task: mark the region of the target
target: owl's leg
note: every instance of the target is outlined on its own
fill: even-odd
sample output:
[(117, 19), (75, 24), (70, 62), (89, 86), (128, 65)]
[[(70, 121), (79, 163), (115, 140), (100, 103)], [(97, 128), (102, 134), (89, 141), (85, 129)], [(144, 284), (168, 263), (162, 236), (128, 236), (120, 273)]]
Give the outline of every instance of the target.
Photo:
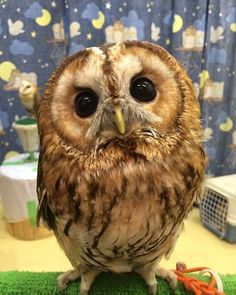
[(135, 269), (135, 272), (139, 273), (143, 279), (144, 279), (148, 286), (149, 292), (150, 295), (156, 295), (157, 293), (157, 285), (156, 276), (168, 281), (169, 285), (174, 291), (177, 287), (177, 278), (175, 274), (171, 271), (165, 269), (155, 265), (154, 267), (149, 265), (150, 266), (145, 266), (141, 268)]
[(87, 270), (82, 272), (81, 277), (80, 291), (80, 295), (88, 295), (88, 292), (93, 282), (96, 277), (101, 271), (92, 269), (87, 269)]
[(80, 269), (74, 268), (76, 269), (70, 270), (60, 275), (57, 280), (58, 282), (59, 289), (62, 291), (66, 289), (68, 283), (74, 281), (80, 277), (81, 276)]

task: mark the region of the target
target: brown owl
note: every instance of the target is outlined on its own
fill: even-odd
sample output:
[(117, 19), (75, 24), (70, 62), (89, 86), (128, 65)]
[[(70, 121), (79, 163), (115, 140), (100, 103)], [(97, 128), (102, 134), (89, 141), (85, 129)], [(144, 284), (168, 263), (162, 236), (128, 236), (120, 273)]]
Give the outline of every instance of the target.
[(95, 277), (102, 271), (119, 273), (136, 272), (142, 276), (148, 285), (150, 294), (157, 294), (156, 276), (166, 279), (172, 287), (176, 288), (176, 278), (173, 273), (160, 267), (159, 263), (162, 257), (170, 254), (181, 231), (184, 219), (188, 214), (194, 202), (200, 195), (206, 161), (204, 152), (202, 147), (199, 104), (195, 97), (192, 82), (178, 62), (161, 47), (147, 42), (127, 41), (121, 43), (89, 48), (81, 51), (66, 59), (53, 74), (49, 80), (39, 107), (38, 120), (41, 145), (37, 188), (39, 200), (38, 216), (53, 230), (58, 241), (74, 268), (58, 278), (59, 288), (64, 289), (68, 282), (81, 278), (80, 295), (86, 295)]

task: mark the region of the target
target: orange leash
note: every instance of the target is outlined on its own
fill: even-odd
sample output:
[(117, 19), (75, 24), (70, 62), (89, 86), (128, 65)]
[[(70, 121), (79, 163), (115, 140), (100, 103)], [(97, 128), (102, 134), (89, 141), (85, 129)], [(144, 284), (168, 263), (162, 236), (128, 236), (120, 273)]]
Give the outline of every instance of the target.
[[(211, 273), (207, 267), (199, 267), (187, 269), (184, 263), (180, 262), (179, 261), (176, 265), (176, 270), (172, 270), (177, 276), (178, 281), (182, 282), (183, 283), (186, 290), (193, 292), (194, 295), (226, 295), (226, 294), (216, 289), (216, 286), (215, 288), (217, 282), (215, 277), (214, 277), (213, 273)], [(210, 283), (208, 283), (201, 281), (196, 278), (185, 275), (186, 273), (190, 273), (199, 272), (204, 271), (209, 272), (211, 276), (211, 280)]]

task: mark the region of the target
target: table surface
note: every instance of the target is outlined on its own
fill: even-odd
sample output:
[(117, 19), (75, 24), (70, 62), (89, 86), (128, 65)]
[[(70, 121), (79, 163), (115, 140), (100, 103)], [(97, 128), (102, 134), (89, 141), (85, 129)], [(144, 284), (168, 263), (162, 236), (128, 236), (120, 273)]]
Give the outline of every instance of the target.
[[(8, 177), (14, 179), (22, 179), (22, 180), (26, 179), (31, 180), (36, 179), (37, 175), (37, 161), (31, 162), (30, 163), (26, 161), (27, 156), (29, 155), (25, 153), (13, 157), (4, 161), (0, 167), (0, 178), (1, 180), (1, 176), (6, 177)], [(36, 160), (38, 157), (38, 153), (34, 153)]]

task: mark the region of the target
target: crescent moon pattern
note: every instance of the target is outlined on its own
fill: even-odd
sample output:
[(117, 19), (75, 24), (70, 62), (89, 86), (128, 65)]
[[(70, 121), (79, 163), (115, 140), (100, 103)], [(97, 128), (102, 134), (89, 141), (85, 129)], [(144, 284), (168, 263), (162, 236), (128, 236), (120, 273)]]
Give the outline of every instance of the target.
[[(233, 62), (235, 53), (232, 49), (234, 45), (236, 30), (235, 8), (232, 8), (232, 0), (225, 1), (224, 7), (219, 5), (205, 5), (204, 1), (197, 1), (175, 0), (172, 7), (172, 1), (166, 1), (164, 6), (162, 1), (138, 1), (116, 0), (97, 1), (93, 0), (81, 1), (33, 0), (17, 1), (17, 5), (11, 5), (11, 1), (3, 0), (0, 4), (0, 37), (2, 41), (0, 51), (0, 163), (6, 154), (11, 151), (22, 152), (20, 145), (11, 129), (15, 116), (20, 117), (26, 115), (22, 109), (16, 91), (6, 91), (4, 85), (11, 85), (11, 80), (16, 72), (38, 76), (37, 82), (42, 92), (45, 82), (58, 64), (64, 57), (84, 48), (96, 46), (103, 43), (113, 43), (125, 40), (145, 40), (153, 42), (162, 46), (176, 57), (192, 78), (196, 90), (195, 93), (201, 103), (204, 142), (209, 155), (209, 170), (213, 174), (225, 174), (236, 173), (229, 155), (236, 151), (235, 139), (236, 113), (236, 99), (234, 94), (236, 82), (236, 68)], [(218, 152), (218, 141), (225, 145)], [(215, 155), (219, 158), (216, 162)]]

